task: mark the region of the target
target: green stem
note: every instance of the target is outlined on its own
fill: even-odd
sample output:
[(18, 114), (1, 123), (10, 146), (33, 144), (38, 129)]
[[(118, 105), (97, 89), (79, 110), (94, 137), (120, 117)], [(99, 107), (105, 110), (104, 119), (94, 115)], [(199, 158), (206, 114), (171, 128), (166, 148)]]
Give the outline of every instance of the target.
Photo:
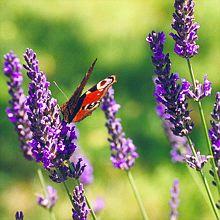
[(43, 175), (41, 169), (38, 169), (37, 171), (40, 182), (44, 193), (44, 196), (47, 197), (47, 193), (46, 186)]
[(56, 217), (52, 209), (49, 210), (51, 220), (56, 220)]
[[(44, 193), (44, 195), (47, 199), (48, 196), (48, 193), (46, 187), (46, 186), (42, 172), (40, 168), (37, 170), (37, 171), (40, 182)], [(50, 211), (49, 212), (51, 220), (56, 220), (56, 218), (52, 208), (48, 210)]]
[(66, 184), (64, 180), (63, 184), (67, 194), (72, 205), (73, 207), (74, 204), (73, 203), (72, 196), (69, 190), (67, 185)]
[(136, 199), (141, 212), (142, 216), (144, 220), (148, 220), (148, 216), (147, 215), (142, 201), (139, 193), (135, 183), (132, 175), (130, 170), (126, 171), (128, 178), (134, 194)]
[[(204, 131), (207, 145), (208, 149), (210, 155), (212, 155), (211, 162), (212, 169), (214, 173), (214, 178), (218, 189), (219, 197), (220, 195), (220, 182), (218, 174), (215, 163), (214, 158), (213, 152), (212, 150), (212, 146), (209, 137), (208, 133), (207, 124), (205, 118), (203, 109), (201, 101), (198, 101), (198, 106), (200, 114), (201, 119), (203, 126)], [(189, 59), (187, 59), (187, 62), (191, 78), (193, 83), (194, 88), (195, 90), (196, 84), (196, 83), (194, 75), (192, 66)]]
[[(216, 217), (217, 220), (219, 220), (218, 212), (213, 198), (210, 190), (209, 187), (206, 177), (204, 175), (202, 170), (199, 170), (200, 174), (201, 177), (207, 193), (209, 199), (212, 206), (212, 208)], [(189, 136), (188, 135), (186, 136), (190, 147), (195, 158), (197, 159), (197, 155), (195, 149), (191, 140)]]

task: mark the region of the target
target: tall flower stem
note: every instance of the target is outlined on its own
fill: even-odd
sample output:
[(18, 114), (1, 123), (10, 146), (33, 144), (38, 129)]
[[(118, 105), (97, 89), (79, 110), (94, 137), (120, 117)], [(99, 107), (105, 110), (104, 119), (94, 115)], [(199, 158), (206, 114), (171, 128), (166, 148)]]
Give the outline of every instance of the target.
[[(48, 195), (47, 196), (48, 192), (47, 194), (46, 186), (42, 172), (40, 168), (39, 167), (37, 171), (39, 179), (44, 193), (44, 196), (47, 197)], [(52, 208), (48, 210), (50, 211), (49, 212), (51, 220), (56, 220), (56, 217), (54, 213)]]
[(73, 202), (71, 194), (67, 185), (64, 180), (63, 184), (67, 194), (72, 205), (73, 205)]
[[(203, 109), (201, 101), (198, 101), (198, 106), (200, 114), (201, 119), (203, 126), (206, 140), (208, 149), (209, 150), (209, 154), (212, 155), (211, 161), (212, 169), (214, 173), (214, 179), (215, 179), (218, 190), (219, 195), (220, 197), (220, 182), (217, 171), (215, 164), (214, 157), (211, 144), (208, 133), (207, 124), (205, 118)], [(189, 70), (190, 74), (193, 84), (194, 90), (196, 85), (195, 80), (193, 69), (189, 58), (187, 58), (187, 63)]]
[(147, 215), (142, 201), (139, 193), (135, 183), (132, 175), (130, 170), (127, 170), (126, 172), (131, 186), (133, 191), (139, 207), (143, 218), (144, 220), (148, 220), (149, 219)]
[[(93, 220), (97, 220), (94, 210), (92, 208), (86, 195), (84, 195), (86, 200), (86, 203), (88, 207), (90, 210), (90, 212), (92, 216)], [(77, 183), (79, 186), (80, 182), (77, 178)]]
[[(217, 220), (219, 220), (218, 212), (213, 198), (211, 192), (206, 178), (202, 170), (199, 170), (201, 178), (202, 178), (202, 181), (204, 185), (208, 196), (213, 210)], [(190, 147), (194, 156), (197, 158), (197, 155), (195, 149), (191, 140), (189, 136), (188, 135), (186, 136)]]

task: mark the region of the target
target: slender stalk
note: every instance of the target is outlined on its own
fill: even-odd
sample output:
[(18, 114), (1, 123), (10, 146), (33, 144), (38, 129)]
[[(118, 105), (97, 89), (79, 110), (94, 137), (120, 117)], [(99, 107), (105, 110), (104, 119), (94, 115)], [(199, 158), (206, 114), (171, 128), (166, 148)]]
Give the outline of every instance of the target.
[(64, 180), (63, 184), (67, 194), (72, 205), (73, 207), (73, 203), (72, 196), (69, 190), (67, 185), (66, 184)]
[[(219, 220), (218, 211), (216, 207), (215, 203), (210, 190), (209, 187), (206, 177), (204, 175), (202, 170), (199, 170), (200, 174), (201, 177), (207, 193), (209, 199), (212, 206), (212, 208), (217, 220)], [(186, 136), (190, 147), (193, 153), (193, 154), (197, 159), (197, 155), (195, 149), (191, 140), (189, 136), (188, 135)]]
[(132, 175), (130, 170), (126, 171), (128, 178), (134, 194), (136, 199), (141, 212), (142, 216), (144, 220), (148, 220), (149, 219), (147, 215), (142, 201), (139, 193), (135, 183)]
[[(46, 189), (46, 186), (42, 172), (40, 168), (39, 167), (37, 171), (39, 179), (44, 193), (45, 198), (46, 197), (48, 197), (48, 193)], [(50, 211), (49, 212), (51, 220), (56, 220), (56, 217), (54, 213), (52, 208), (48, 210)]]
[(46, 186), (43, 175), (41, 169), (38, 169), (37, 171), (40, 182), (44, 193), (44, 196), (47, 197), (47, 193)]
[[(92, 208), (86, 195), (84, 195), (86, 200), (87, 205), (90, 210), (90, 212), (92, 216), (93, 220), (96, 220), (97, 219), (94, 211)], [(80, 182), (78, 178), (76, 181), (79, 186)]]
[[(204, 131), (207, 145), (209, 152), (210, 155), (212, 155), (211, 162), (212, 169), (214, 173), (214, 178), (218, 189), (219, 197), (220, 195), (220, 182), (219, 178), (215, 164), (214, 157), (211, 144), (208, 133), (207, 124), (205, 118), (203, 109), (201, 101), (198, 101), (198, 106), (200, 114), (201, 119), (203, 126)], [(187, 58), (187, 62), (190, 74), (193, 84), (194, 89), (195, 89), (196, 83), (195, 84), (195, 79), (192, 66), (189, 58)]]

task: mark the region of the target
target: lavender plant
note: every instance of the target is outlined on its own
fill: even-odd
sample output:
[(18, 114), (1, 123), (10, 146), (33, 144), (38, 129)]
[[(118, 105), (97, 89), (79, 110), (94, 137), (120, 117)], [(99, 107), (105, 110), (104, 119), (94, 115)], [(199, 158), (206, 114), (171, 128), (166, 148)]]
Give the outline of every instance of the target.
[(192, 130), (194, 125), (190, 117), (190, 112), (188, 108), (188, 104), (187, 100), (191, 95), (192, 93), (190, 89), (191, 86), (190, 83), (183, 79), (181, 79), (177, 73), (171, 73), (171, 62), (168, 54), (164, 54), (163, 51), (165, 40), (165, 34), (162, 32), (157, 33), (153, 31), (153, 32), (148, 35), (147, 40), (153, 53), (152, 62), (155, 68), (156, 79), (154, 80), (155, 84), (155, 90), (154, 94), (157, 102), (163, 106), (162, 113), (164, 119), (168, 121), (171, 125), (171, 129), (174, 135), (186, 138), (191, 149), (193, 156), (189, 155), (185, 160), (192, 168), (196, 168), (200, 173), (202, 179), (214, 211), (217, 218), (218, 216), (214, 201), (212, 197), (211, 192), (209, 188), (208, 183), (201, 169), (207, 161), (207, 156), (200, 156), (200, 152), (196, 151), (192, 142), (189, 136)]
[(104, 112), (107, 120), (106, 125), (109, 134), (111, 138), (108, 139), (109, 143), (110, 143), (111, 155), (111, 161), (114, 167), (118, 169), (125, 170), (127, 173), (128, 178), (134, 193), (140, 209), (143, 217), (143, 219), (148, 219), (145, 209), (140, 197), (132, 175), (130, 169), (134, 166), (135, 160), (139, 155), (136, 151), (136, 147), (131, 139), (127, 138), (124, 132), (121, 124), (121, 120), (115, 117), (120, 107), (120, 105), (116, 103), (115, 99), (114, 98), (114, 92), (113, 88), (110, 88), (108, 92), (104, 98), (103, 97), (102, 109)]
[(195, 78), (193, 70), (191, 63), (191, 58), (197, 54), (199, 46), (195, 43), (198, 38), (197, 31), (199, 29), (199, 25), (195, 21), (194, 14), (194, 10), (195, 4), (193, 0), (176, 0), (174, 4), (175, 12), (173, 15), (173, 22), (172, 26), (176, 34), (171, 32), (170, 36), (171, 35), (175, 41), (175, 45), (181, 44), (186, 46), (182, 46), (182, 52), (178, 53), (176, 49), (174, 50), (177, 54), (186, 59), (193, 86), (193, 92), (195, 95), (194, 100), (197, 101), (201, 119), (202, 122), (209, 154), (212, 156), (210, 160), (211, 162), (212, 168), (211, 172), (213, 173), (215, 184), (217, 186), (219, 197), (220, 195), (220, 182), (218, 172), (218, 168), (215, 163), (214, 155), (209, 137), (207, 125), (205, 118), (201, 100), (202, 98), (211, 94), (211, 84), (206, 78), (207, 76), (204, 77), (204, 82), (203, 86), (199, 85), (197, 80)]
[[(50, 172), (50, 177), (53, 181), (58, 183), (63, 182), (63, 183), (71, 201), (73, 203), (71, 195), (65, 183), (68, 177), (77, 180), (78, 180), (82, 174), (86, 166), (80, 157), (75, 163), (70, 161), (70, 157), (74, 152), (76, 148), (76, 133), (74, 124), (68, 124), (61, 119), (59, 107), (56, 100), (52, 96), (49, 88), (50, 84), (47, 80), (45, 75), (39, 68), (39, 63), (33, 50), (27, 48), (24, 58), (27, 64), (23, 66), (27, 71), (27, 75), (31, 80), (27, 97), (25, 96), (21, 87), (22, 80), (21, 69), (21, 65), (17, 57), (12, 53), (7, 54), (5, 57), (5, 64), (4, 69), (5, 75), (9, 77), (9, 92), (12, 97), (12, 101), (10, 101), (11, 107), (7, 112), (10, 120), (14, 123), (20, 139), (25, 156), (30, 156), (43, 165), (46, 170)], [(49, 188), (49, 190), (42, 184), (45, 193), (44, 197), (39, 197), (38, 201), (41, 206), (45, 206), (51, 211), (56, 199), (55, 192)], [(96, 219), (93, 210), (91, 211), (93, 219)], [(88, 199), (87, 201), (89, 207)]]

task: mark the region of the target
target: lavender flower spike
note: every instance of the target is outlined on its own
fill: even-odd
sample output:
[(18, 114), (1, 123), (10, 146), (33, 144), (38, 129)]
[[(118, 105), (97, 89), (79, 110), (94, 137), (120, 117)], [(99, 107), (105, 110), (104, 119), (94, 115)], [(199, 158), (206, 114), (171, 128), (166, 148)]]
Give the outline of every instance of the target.
[(171, 211), (170, 214), (170, 220), (177, 220), (178, 218), (178, 209), (177, 211), (179, 204), (179, 182), (176, 178), (176, 180), (174, 180), (173, 185), (170, 192), (171, 192), (171, 199), (169, 204), (170, 204)]
[(212, 126), (209, 131), (209, 136), (212, 144), (212, 148), (215, 161), (216, 165), (218, 168), (218, 174), (220, 177), (220, 92), (217, 92), (216, 95), (216, 101), (214, 105), (213, 111), (211, 115), (212, 116), (211, 125)]
[[(70, 168), (68, 164), (68, 161), (70, 157), (75, 150), (76, 147), (75, 142), (77, 137), (76, 136), (75, 128), (74, 124), (68, 124), (62, 120), (61, 120), (59, 107), (58, 107), (56, 99), (52, 98), (51, 92), (49, 89), (50, 83), (47, 81), (46, 76), (43, 72), (39, 70), (39, 63), (33, 50), (27, 49), (24, 55), (26, 63), (24, 66), (27, 71), (28, 76), (31, 80), (31, 83), (29, 85), (29, 95), (27, 98), (27, 104), (29, 108), (28, 117), (31, 123), (30, 127), (33, 134), (33, 138), (31, 142), (32, 149), (33, 155), (36, 161), (43, 163), (44, 167), (51, 172), (51, 179), (57, 182), (65, 181), (70, 174)], [(57, 170), (63, 175), (60, 176), (58, 175)]]
[(89, 213), (89, 209), (87, 208), (86, 199), (85, 200), (83, 185), (81, 184), (78, 186), (76, 186), (73, 192), (73, 205), (72, 216), (73, 220), (86, 220)]
[(108, 132), (111, 137), (109, 140), (111, 149), (111, 160), (114, 167), (120, 169), (124, 170), (128, 170), (134, 165), (135, 161), (135, 160), (138, 156), (138, 153), (136, 151), (136, 147), (133, 143), (131, 139), (127, 138), (126, 137), (121, 124), (121, 120), (117, 118), (116, 119), (116, 114), (118, 111), (120, 107), (120, 105), (116, 103), (115, 99), (114, 98), (114, 92), (113, 88), (110, 88), (108, 92), (104, 98), (103, 97), (102, 110), (104, 111), (107, 121), (106, 126), (108, 130)]
[(200, 27), (198, 23), (194, 22), (194, 6), (195, 4), (193, 0), (175, 0), (174, 6), (175, 8), (175, 12), (173, 15), (173, 20), (172, 27), (176, 33), (170, 33), (170, 36), (174, 39), (175, 43), (175, 46), (174, 51), (180, 56), (185, 58), (189, 58), (192, 57), (198, 53), (199, 45), (196, 44), (196, 41), (198, 38), (197, 32), (199, 28)]
[(27, 112), (28, 108), (25, 106), (26, 98), (26, 97), (23, 91), (22, 86), (23, 79), (21, 71), (22, 67), (19, 60), (13, 52), (10, 52), (4, 56), (4, 73), (9, 79), (8, 83), (9, 93), (11, 97), (11, 99), (9, 102), (10, 106), (6, 110), (9, 120), (13, 123), (16, 130), (18, 134), (18, 136), (20, 143), (20, 147), (25, 157), (25, 158), (30, 160), (33, 159), (31, 149), (31, 145), (30, 147), (29, 141), (32, 137), (32, 133), (30, 130), (30, 122), (28, 119)]
[(37, 203), (41, 206), (47, 209), (52, 209), (55, 205), (57, 201), (58, 197), (57, 195), (57, 191), (51, 186), (47, 186), (47, 193), (46, 197), (42, 196), (43, 195), (38, 195), (37, 198)]
[(153, 53), (152, 62), (155, 67), (155, 71), (154, 71), (157, 76), (154, 81), (155, 83), (155, 89), (154, 96), (156, 97), (156, 101), (161, 104), (165, 107), (166, 118), (164, 119), (169, 120), (172, 126), (171, 129), (175, 135), (180, 136), (186, 136), (192, 131), (193, 127), (193, 123), (190, 117), (188, 108), (187, 97), (189, 93), (190, 88), (190, 84), (186, 81), (180, 79), (177, 73), (171, 73), (170, 71), (171, 67), (171, 63), (168, 52), (167, 54), (163, 54), (163, 49), (165, 41), (165, 34), (162, 32), (157, 33), (153, 31), (148, 35), (147, 40)]

